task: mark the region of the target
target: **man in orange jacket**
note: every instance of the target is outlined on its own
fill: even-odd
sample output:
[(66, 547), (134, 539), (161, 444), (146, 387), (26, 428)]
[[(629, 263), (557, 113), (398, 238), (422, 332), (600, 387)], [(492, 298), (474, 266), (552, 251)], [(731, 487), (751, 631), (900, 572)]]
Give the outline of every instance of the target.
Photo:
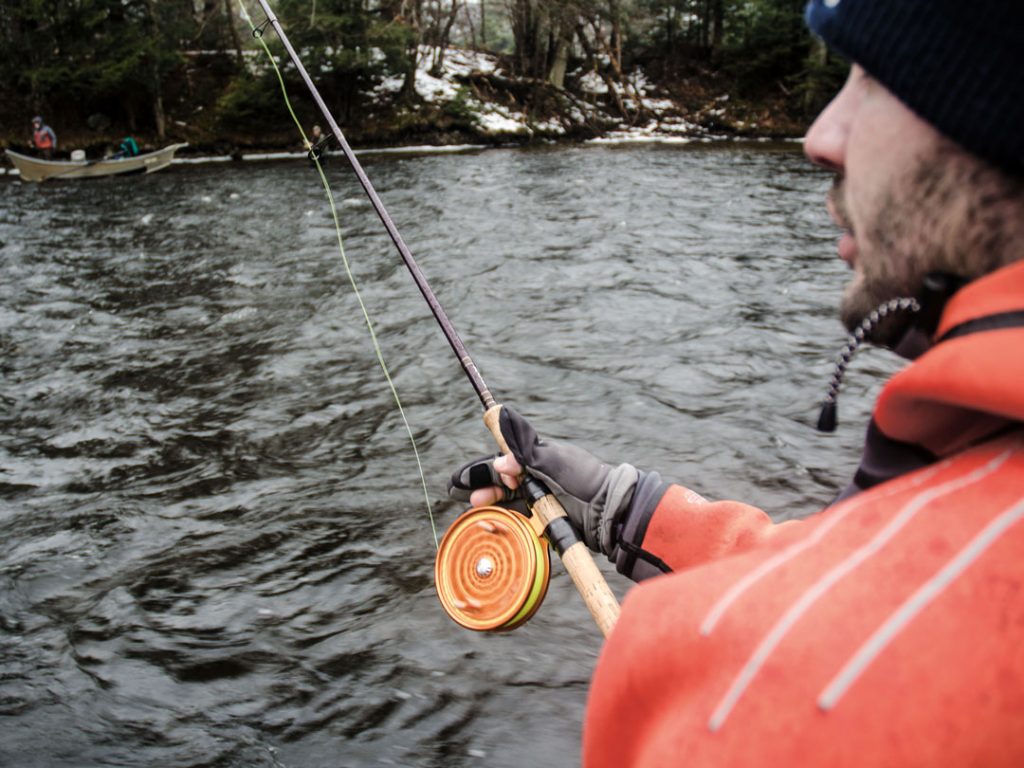
[[(1013, 0), (811, 0), (805, 15), (812, 30), (853, 62), (848, 82), (806, 134), (807, 157), (837, 174), (827, 206), (843, 233), (837, 249), (854, 273), (841, 302), (841, 317), (853, 334), (845, 361), (862, 340), (888, 346), (914, 361), (887, 382), (875, 406), (859, 468), (840, 498), (812, 519), (775, 524), (756, 506), (711, 500), (628, 464), (607, 465), (577, 447), (542, 439), (524, 418), (504, 408), (500, 427), (512, 454), (467, 465), (452, 475), (452, 495), (480, 505), (506, 498), (524, 468), (551, 486), (590, 548), (607, 555), (622, 574), (644, 583), (630, 591), (596, 666), (583, 730), (586, 766), (1024, 766), (1024, 82), (1024, 4)], [(820, 425), (832, 426), (841, 365)]]
[(46, 159), (51, 159), (56, 151), (57, 143), (56, 135), (52, 128), (45, 124), (41, 116), (35, 116), (32, 121), (33, 131), (31, 142), (34, 148)]

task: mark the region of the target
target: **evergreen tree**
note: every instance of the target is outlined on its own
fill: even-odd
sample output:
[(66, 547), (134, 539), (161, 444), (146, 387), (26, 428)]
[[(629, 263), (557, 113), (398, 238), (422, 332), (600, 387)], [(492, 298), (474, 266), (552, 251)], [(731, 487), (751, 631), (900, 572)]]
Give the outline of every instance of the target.
[(135, 0), (56, 0), (46, 3), (35, 0), (8, 0), (0, 13), (0, 31), (4, 52), (0, 61), (0, 77), (6, 102), (25, 111), (46, 112), (54, 122), (74, 123), (95, 112), (102, 112), (134, 129), (150, 129), (162, 135), (164, 127), (164, 101), (167, 83), (175, 79), (181, 69), (183, 44), (192, 26), (190, 4)]

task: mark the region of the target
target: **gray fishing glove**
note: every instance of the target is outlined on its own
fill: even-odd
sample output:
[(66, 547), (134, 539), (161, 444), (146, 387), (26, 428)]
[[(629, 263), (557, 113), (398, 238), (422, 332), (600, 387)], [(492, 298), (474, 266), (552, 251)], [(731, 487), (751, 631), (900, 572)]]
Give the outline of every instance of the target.
[[(616, 524), (628, 511), (640, 474), (631, 464), (620, 464), (614, 467), (602, 462), (586, 451), (570, 444), (542, 439), (525, 419), (509, 407), (503, 405), (500, 415), (500, 430), (513, 456), (530, 474), (545, 483), (565, 509), (572, 523), (582, 534), (584, 542), (592, 550), (611, 555), (616, 544)], [(495, 455), (471, 461), (454, 472), (449, 483), (449, 495), (457, 500), (468, 501), (472, 490), (503, 484), (493, 466)], [(505, 506), (516, 506), (508, 503), (523, 498), (518, 490), (506, 492)]]

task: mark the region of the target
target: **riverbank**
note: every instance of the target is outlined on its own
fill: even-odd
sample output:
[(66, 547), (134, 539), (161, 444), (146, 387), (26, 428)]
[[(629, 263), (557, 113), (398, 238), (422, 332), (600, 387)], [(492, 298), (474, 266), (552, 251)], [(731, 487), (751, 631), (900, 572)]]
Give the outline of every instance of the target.
[[(628, 147), (643, 144), (677, 145), (690, 144), (706, 145), (729, 144), (738, 148), (747, 145), (785, 149), (800, 143), (802, 139), (762, 137), (757, 138), (709, 136), (701, 138), (691, 138), (669, 135), (660, 135), (644, 129), (636, 130), (621, 130), (583, 141), (575, 142), (574, 146)], [(528, 148), (530, 144), (482, 144), (402, 145), (387, 147), (354, 148), (356, 156), (391, 155), (417, 155), (470, 153), (519, 147)], [(227, 154), (199, 154), (194, 152), (182, 157), (175, 157), (170, 165), (195, 165), (249, 162), (304, 161), (308, 153), (301, 151), (237, 151)], [(0, 177), (17, 178), (19, 174), (17, 168), (0, 166)], [(556, 147), (567, 143), (550, 142), (548, 146)], [(343, 162), (340, 151), (334, 154)]]
[[(503, 146), (558, 143), (651, 141), (678, 142), (736, 139), (775, 140), (802, 136), (807, 124), (781, 90), (777, 97), (742, 99), (729, 92), (727, 83), (713, 72), (701, 72), (666, 83), (654, 83), (638, 68), (618, 84), (593, 72), (571, 72), (563, 89), (554, 89), (550, 84), (509, 77), (499, 57), (469, 50), (446, 49), (440, 68), (430, 71), (438, 57), (425, 53), (415, 78), (415, 94), (403, 93), (400, 79), (386, 79), (377, 86), (357, 115), (335, 114), (349, 143), (357, 149), (396, 150), (423, 147)], [(264, 110), (253, 106), (248, 115), (225, 118), (222, 98), (209, 107), (199, 103), (169, 119), (165, 137), (135, 133), (135, 138), (145, 150), (184, 140), (190, 146), (178, 154), (181, 159), (275, 154), (301, 151), (301, 141), (278, 90)], [(129, 128), (111, 125), (100, 114), (83, 126), (56, 126), (62, 150), (83, 149), (90, 158), (108, 154)], [(306, 129), (324, 121), (301, 86), (290, 86), (290, 98)], [(266, 61), (254, 57), (248, 64), (256, 77), (265, 74)], [(0, 137), (5, 146), (19, 148), (19, 134)]]

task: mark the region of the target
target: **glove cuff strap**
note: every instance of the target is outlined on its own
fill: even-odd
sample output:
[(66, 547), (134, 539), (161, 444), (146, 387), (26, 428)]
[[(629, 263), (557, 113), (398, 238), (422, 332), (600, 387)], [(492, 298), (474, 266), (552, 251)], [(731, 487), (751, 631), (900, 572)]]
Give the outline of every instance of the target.
[(662, 481), (657, 472), (641, 472), (636, 486), (631, 503), (618, 520), (614, 521), (612, 534), (615, 541), (609, 549), (609, 560), (615, 564), (618, 572), (635, 581), (641, 581), (654, 576), (671, 572), (671, 568), (655, 555), (643, 549), (642, 545), (651, 519), (659, 503), (670, 486)]

